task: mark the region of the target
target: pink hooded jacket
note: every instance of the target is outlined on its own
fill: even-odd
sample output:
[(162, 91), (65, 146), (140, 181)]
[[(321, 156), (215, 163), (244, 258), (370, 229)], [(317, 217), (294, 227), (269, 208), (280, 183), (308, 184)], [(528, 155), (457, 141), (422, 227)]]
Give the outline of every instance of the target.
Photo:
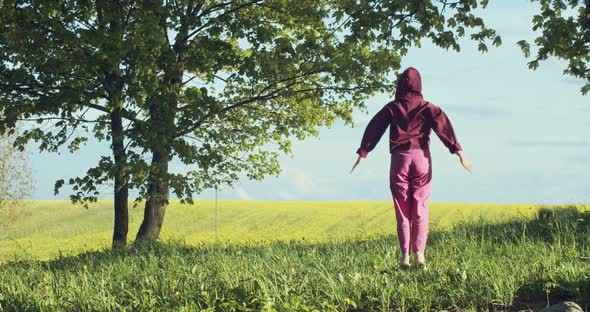
[(372, 151), (384, 133), (388, 126), (390, 126), (390, 152), (414, 149), (429, 149), (429, 136), (432, 129), (452, 154), (462, 149), (457, 139), (451, 124), (446, 114), (437, 106), (424, 100), (421, 92), (422, 86), (420, 74), (415, 68), (409, 67), (399, 77), (394, 100), (385, 105), (371, 120), (365, 129), (360, 148), (356, 151), (364, 159), (370, 151)]

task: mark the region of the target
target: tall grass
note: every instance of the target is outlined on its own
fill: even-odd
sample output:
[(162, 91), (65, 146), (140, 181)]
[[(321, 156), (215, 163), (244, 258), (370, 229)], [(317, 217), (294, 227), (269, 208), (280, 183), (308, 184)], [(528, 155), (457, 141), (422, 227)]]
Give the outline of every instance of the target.
[(399, 250), (396, 238), (390, 235), (383, 235), (370, 239), (348, 239), (324, 242), (277, 242), (267, 245), (223, 243), (202, 245), (198, 247), (172, 242), (141, 246), (125, 250), (90, 252), (49, 261), (23, 260), (3, 265), (0, 269), (0, 310), (9, 311), (321, 311), (393, 311), (458, 310), (509, 310), (535, 308), (567, 299), (574, 300), (587, 307), (590, 302), (590, 214), (572, 207), (556, 209), (541, 209), (534, 218), (494, 222), (483, 218), (465, 221), (449, 229), (436, 229), (431, 232), (427, 253), (429, 270), (404, 272), (397, 268)]

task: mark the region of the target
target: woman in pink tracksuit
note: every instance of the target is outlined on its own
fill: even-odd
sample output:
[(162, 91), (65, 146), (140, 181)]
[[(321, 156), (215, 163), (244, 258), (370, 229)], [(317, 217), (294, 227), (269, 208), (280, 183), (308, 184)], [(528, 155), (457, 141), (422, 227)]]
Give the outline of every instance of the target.
[(390, 179), (390, 187), (394, 201), (397, 223), (397, 232), (402, 254), (400, 264), (405, 269), (410, 268), (410, 253), (414, 252), (416, 256), (415, 262), (418, 267), (424, 268), (425, 262), (424, 254), (428, 230), (428, 202), (431, 190), (432, 168), (429, 147), (429, 136), (432, 129), (452, 154), (458, 155), (461, 163), (467, 171), (471, 172), (471, 165), (464, 155), (448, 118), (444, 112), (437, 106), (424, 100), (421, 92), (422, 88), (420, 73), (414, 68), (410, 67), (403, 72), (399, 78), (394, 100), (385, 105), (370, 121), (364, 133), (360, 147), (357, 151), (359, 157), (352, 169), (353, 171), (360, 162), (376, 145), (388, 127), (390, 127), (390, 150), (391, 156)]

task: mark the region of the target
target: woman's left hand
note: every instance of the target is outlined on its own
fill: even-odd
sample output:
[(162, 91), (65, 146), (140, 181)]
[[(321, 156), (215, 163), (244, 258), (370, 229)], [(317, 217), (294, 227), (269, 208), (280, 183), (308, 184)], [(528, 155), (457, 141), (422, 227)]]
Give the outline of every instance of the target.
[(352, 173), (358, 165), (359, 165), (363, 158), (360, 156), (359, 156), (352, 168), (350, 173), (352, 174)]

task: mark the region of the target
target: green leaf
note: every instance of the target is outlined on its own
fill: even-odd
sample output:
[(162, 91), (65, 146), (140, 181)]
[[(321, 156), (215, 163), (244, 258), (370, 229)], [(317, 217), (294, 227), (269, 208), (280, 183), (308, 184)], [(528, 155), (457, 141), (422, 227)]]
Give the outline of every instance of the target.
[(482, 52), (483, 53), (488, 51), (487, 45), (485, 43), (481, 42), (478, 45), (478, 51)]
[(521, 49), (526, 57), (528, 58), (530, 55), (530, 46), (528, 42), (524, 40), (521, 40), (517, 42), (517, 44)]
[(493, 41), (493, 45), (497, 47), (499, 47), (502, 43), (501, 37), (499, 35), (495, 37)]
[(54, 185), (54, 195), (58, 195), (59, 193), (59, 191), (63, 186), (65, 182), (63, 179), (59, 179), (61, 180), (57, 180)]
[(463, 26), (459, 26), (458, 28), (457, 26), (457, 35), (460, 37), (464, 37), (465, 33), (465, 30)]
[(454, 28), (457, 24), (455, 19), (453, 18), (449, 18), (447, 22), (447, 25), (450, 27)]

